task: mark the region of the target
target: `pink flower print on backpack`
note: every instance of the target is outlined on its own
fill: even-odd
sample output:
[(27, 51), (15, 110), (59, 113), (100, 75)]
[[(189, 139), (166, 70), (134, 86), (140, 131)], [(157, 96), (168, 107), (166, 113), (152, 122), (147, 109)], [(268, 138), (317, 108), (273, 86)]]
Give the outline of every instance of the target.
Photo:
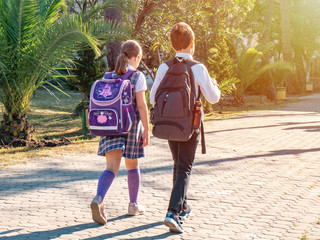
[(97, 118), (98, 123), (102, 124), (106, 123), (108, 119), (106, 115), (100, 114)]

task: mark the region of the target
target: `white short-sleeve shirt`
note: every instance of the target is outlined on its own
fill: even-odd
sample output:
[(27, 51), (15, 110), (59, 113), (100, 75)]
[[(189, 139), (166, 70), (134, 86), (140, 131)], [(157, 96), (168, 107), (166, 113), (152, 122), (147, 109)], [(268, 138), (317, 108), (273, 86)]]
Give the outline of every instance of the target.
[[(138, 74), (139, 72), (139, 77), (137, 81), (136, 80), (135, 91), (136, 93), (140, 91), (145, 91), (147, 90), (147, 86), (146, 79), (143, 73), (139, 71)], [(130, 69), (135, 69), (130, 65), (128, 65), (129, 70)]]

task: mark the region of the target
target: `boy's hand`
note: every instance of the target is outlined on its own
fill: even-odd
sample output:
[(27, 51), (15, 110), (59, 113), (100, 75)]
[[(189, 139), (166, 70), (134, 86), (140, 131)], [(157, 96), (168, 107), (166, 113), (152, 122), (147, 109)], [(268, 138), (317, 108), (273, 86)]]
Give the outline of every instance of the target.
[(218, 84), (216, 80), (212, 77), (211, 78), (211, 79), (213, 83), (213, 84), (218, 86)]

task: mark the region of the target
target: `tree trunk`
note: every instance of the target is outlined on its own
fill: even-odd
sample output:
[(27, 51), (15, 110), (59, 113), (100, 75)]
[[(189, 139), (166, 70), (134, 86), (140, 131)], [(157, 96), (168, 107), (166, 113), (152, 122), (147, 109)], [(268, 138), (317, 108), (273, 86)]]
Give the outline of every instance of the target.
[[(281, 22), (280, 20), (281, 26), (281, 35), (282, 53), (284, 61), (288, 62), (292, 62), (293, 58), (291, 43), (291, 36), (290, 17), (290, 13), (291, 1), (289, 0), (280, 0), (280, 12)], [(295, 93), (298, 91), (297, 80), (295, 76), (289, 76), (286, 80), (285, 85), (289, 93)]]
[(138, 16), (135, 26), (134, 31), (134, 35), (137, 35), (141, 29), (142, 26), (145, 20), (145, 19), (153, 9), (159, 5), (164, 4), (167, 2), (173, 1), (171, 0), (167, 0), (153, 1), (149, 2), (148, 0), (145, 0), (143, 6), (142, 10), (141, 11)]
[[(271, 29), (273, 16), (274, 0), (266, 0), (266, 7), (264, 13), (264, 24), (265, 28), (263, 33), (262, 36), (262, 43), (265, 45), (269, 44), (271, 40)], [(263, 74), (262, 81), (263, 79), (263, 83), (266, 87), (264, 91), (267, 97), (271, 100), (275, 100), (275, 95), (276, 97), (275, 90), (276, 92), (275, 87), (273, 79), (270, 72)], [(266, 65), (270, 63), (270, 51), (269, 51), (267, 52), (266, 52), (262, 59), (263, 64)]]
[(291, 37), (290, 30), (290, 15), (289, 17), (290, 1), (288, 0), (281, 0), (280, 3), (281, 26), (281, 32), (282, 52), (284, 61), (289, 62), (291, 62), (292, 58), (292, 53), (291, 40), (290, 35)]
[[(107, 56), (108, 66), (111, 71), (115, 69), (115, 66), (117, 58), (120, 53), (121, 47), (121, 42), (117, 41), (113, 42), (110, 42), (107, 46), (108, 53)], [(104, 10), (104, 17), (105, 21), (110, 21), (114, 24), (121, 23), (123, 19), (122, 18), (122, 14), (121, 10), (112, 8), (109, 8)], [(104, 0), (105, 3), (106, 0)]]
[(1, 123), (0, 132), (0, 138), (1, 140), (0, 145), (6, 145), (10, 144), (13, 140), (18, 139), (22, 139), (30, 141), (34, 132), (35, 131), (33, 126), (27, 121), (27, 117), (25, 116), (19, 116), (13, 115), (10, 113), (8, 114), (4, 114), (4, 119)]

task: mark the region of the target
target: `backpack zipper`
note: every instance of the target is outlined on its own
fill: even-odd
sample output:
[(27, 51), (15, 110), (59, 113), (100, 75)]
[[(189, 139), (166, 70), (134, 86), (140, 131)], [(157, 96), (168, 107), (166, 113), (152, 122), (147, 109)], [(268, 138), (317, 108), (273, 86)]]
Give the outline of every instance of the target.
[(185, 130), (180, 124), (173, 122), (164, 121), (160, 121), (156, 123), (155, 122), (155, 127), (158, 125), (170, 125), (174, 126), (178, 128), (183, 132), (185, 132)]
[[(162, 89), (161, 93), (162, 92), (165, 91), (169, 92), (173, 92), (178, 91), (182, 94), (180, 95), (183, 95), (183, 90), (175, 88), (173, 89)], [(183, 102), (183, 107), (186, 108), (187, 102), (185, 98), (182, 98)], [(157, 101), (161, 94), (159, 93), (156, 97), (155, 101), (157, 102)], [(162, 106), (162, 111), (161, 111), (163, 114), (163, 108)], [(186, 89), (185, 91), (187, 92)], [(166, 97), (167, 99), (167, 96)]]
[(163, 103), (161, 111), (161, 115), (163, 115), (164, 108), (166, 104), (168, 96), (170, 95), (168, 94), (166, 94), (166, 96), (164, 100), (163, 99)]

